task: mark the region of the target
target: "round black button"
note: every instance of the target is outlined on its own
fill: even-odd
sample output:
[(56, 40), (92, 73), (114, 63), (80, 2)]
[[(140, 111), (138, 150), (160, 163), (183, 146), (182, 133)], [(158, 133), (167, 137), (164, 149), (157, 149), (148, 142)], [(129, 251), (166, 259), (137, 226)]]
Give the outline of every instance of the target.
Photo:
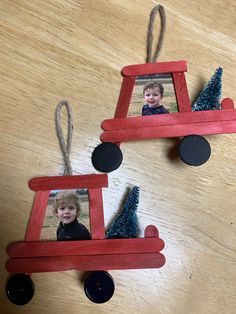
[(95, 169), (96, 169), (101, 172), (106, 172), (104, 173), (110, 172), (118, 168), (122, 162), (123, 158), (123, 156), (121, 150), (116, 144), (110, 142), (106, 142), (97, 146), (93, 152), (92, 157), (92, 163)]
[(8, 298), (13, 304), (20, 305), (24, 305), (28, 303), (32, 298), (34, 294), (35, 288), (34, 289), (34, 284), (29, 275), (23, 274), (14, 274), (8, 281), (6, 285), (6, 294)]
[(207, 140), (203, 137), (199, 135), (190, 135), (185, 137), (180, 141), (178, 149), (179, 155), (183, 162), (184, 162), (189, 165), (198, 166), (204, 164), (209, 158), (211, 154), (211, 149), (210, 145)]
[(115, 289), (114, 282), (111, 276), (108, 272), (104, 271), (95, 271), (90, 274), (86, 279), (84, 285), (84, 290), (86, 295), (92, 302), (97, 303), (103, 303), (108, 301), (113, 295)]

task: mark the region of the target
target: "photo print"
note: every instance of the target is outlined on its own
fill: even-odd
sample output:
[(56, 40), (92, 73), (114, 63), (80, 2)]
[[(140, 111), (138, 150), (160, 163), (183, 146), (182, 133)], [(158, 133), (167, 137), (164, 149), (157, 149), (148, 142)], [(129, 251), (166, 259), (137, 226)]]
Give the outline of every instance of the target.
[[(77, 219), (79, 223), (85, 226), (88, 231), (90, 230), (89, 207), (88, 189), (74, 189), (72, 190), (55, 190), (51, 191), (49, 197), (45, 215), (44, 222), (42, 228), (41, 236), (41, 240), (57, 240), (57, 233), (60, 223), (67, 225), (71, 223), (75, 219)], [(69, 206), (72, 211), (68, 214), (60, 215), (60, 209), (65, 210), (65, 206)], [(75, 207), (76, 217), (73, 212), (73, 208), (71, 207)]]
[(175, 91), (171, 74), (154, 74), (150, 75), (136, 76), (135, 84), (129, 108), (128, 116), (131, 117), (133, 116), (148, 115), (178, 112), (178, 108), (176, 98)]

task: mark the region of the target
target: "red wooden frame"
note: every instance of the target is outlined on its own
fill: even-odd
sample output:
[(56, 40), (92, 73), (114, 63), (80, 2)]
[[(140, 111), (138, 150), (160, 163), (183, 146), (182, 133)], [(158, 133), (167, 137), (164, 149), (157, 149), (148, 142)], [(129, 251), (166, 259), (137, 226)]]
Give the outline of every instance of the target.
[[(96, 219), (99, 218), (103, 218), (103, 208), (101, 198), (101, 189), (108, 186), (108, 179), (106, 174), (93, 175), (65, 176), (43, 177), (32, 178), (29, 182), (29, 186), (31, 190), (36, 191), (36, 195), (27, 230), (25, 240), (28, 241), (36, 241), (40, 239), (41, 232), (50, 191), (55, 190), (83, 188), (87, 188), (88, 190), (89, 201), (90, 221), (93, 221), (93, 225), (91, 227), (91, 235), (93, 236), (94, 232), (97, 233), (94, 230), (99, 230), (101, 239), (105, 235), (100, 231), (104, 229), (104, 219)], [(100, 192), (100, 199), (98, 196), (98, 204), (91, 195), (93, 195), (94, 191)], [(95, 237), (96, 239), (99, 235), (98, 232)]]
[[(99, 174), (97, 175), (63, 176), (33, 178), (29, 183), (29, 186), (36, 194), (25, 238), (25, 241), (9, 244), (6, 250), (9, 257), (5, 265), (8, 272), (13, 273), (28, 273), (58, 271), (74, 269), (81, 270), (95, 270), (149, 268), (155, 268), (163, 266), (165, 262), (165, 257), (160, 252), (164, 247), (164, 242), (159, 237), (158, 229), (152, 225), (145, 227), (145, 238), (111, 239), (105, 239), (105, 234), (102, 193), (102, 188), (108, 186), (108, 179), (106, 174)], [(40, 241), (40, 236), (49, 196), (50, 190), (60, 189), (75, 189), (78, 188), (88, 188), (90, 220), (90, 229), (92, 240), (62, 241)]]
[[(120, 142), (136, 140), (140, 140), (167, 137), (176, 137), (185, 136), (193, 134), (205, 135), (209, 134), (236, 133), (236, 112), (233, 101), (229, 98), (223, 99), (221, 106), (222, 110), (216, 110), (196, 112), (192, 112), (192, 110), (185, 77), (185, 73), (187, 70), (187, 61), (174, 61), (172, 62), (152, 63), (127, 66), (122, 69), (123, 80), (118, 100), (114, 118), (105, 120), (102, 122), (101, 126), (104, 131), (100, 138), (102, 142), (111, 142), (119, 144)], [(178, 107), (178, 112), (175, 113), (149, 116), (127, 117), (130, 101), (132, 95), (136, 77), (142, 75), (161, 74), (169, 72), (172, 76)]]

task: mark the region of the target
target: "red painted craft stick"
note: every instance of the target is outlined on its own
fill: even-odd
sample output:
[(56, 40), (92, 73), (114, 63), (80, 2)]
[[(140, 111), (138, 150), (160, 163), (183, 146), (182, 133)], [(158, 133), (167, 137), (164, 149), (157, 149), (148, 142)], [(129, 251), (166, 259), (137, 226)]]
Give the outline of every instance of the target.
[(226, 110), (211, 110), (203, 111), (175, 113), (158, 115), (142, 116), (131, 117), (118, 119), (108, 119), (103, 121), (101, 125), (104, 131), (123, 129), (142, 128), (146, 127), (150, 127), (162, 125), (184, 124), (202, 122), (232, 121), (232, 120), (236, 121), (236, 109), (228, 109)]
[(183, 60), (184, 61), (159, 62), (157, 63), (150, 63), (134, 65), (127, 66), (122, 69), (122, 75), (130, 77), (131, 76), (139, 76), (146, 75), (157, 74), (180, 72), (186, 72), (187, 70), (187, 61)]
[(108, 185), (108, 178), (106, 174), (90, 174), (92, 175), (62, 176), (40, 177), (31, 179), (29, 182), (29, 186), (31, 190), (36, 191), (47, 191), (61, 189), (87, 188), (96, 188), (107, 187)]
[(172, 73), (173, 82), (175, 90), (176, 98), (178, 105), (179, 112), (191, 112), (192, 110), (189, 96), (187, 86), (184, 72), (181, 72), (177, 73)]
[(8, 245), (7, 249), (7, 253), (9, 257), (13, 258), (26, 257), (49, 257), (64, 256), (97, 255), (111, 254), (112, 255), (116, 254), (133, 253), (141, 253), (160, 252), (164, 247), (164, 243), (162, 239), (152, 237), (142, 238), (114, 239), (93, 240), (71, 241), (47, 241), (29, 242), (25, 242), (15, 243)]
[(49, 196), (49, 191), (38, 191), (35, 196), (34, 203), (34, 205), (32, 209), (31, 214), (28, 225), (25, 238), (25, 241), (36, 241), (40, 239), (40, 236), (45, 214)]
[(100, 189), (89, 189), (88, 193), (89, 195), (89, 205), (90, 225), (90, 229), (91, 235), (93, 239), (104, 239), (105, 235), (104, 218), (103, 207), (102, 190)]
[(108, 270), (131, 269), (157, 268), (162, 267), (165, 263), (165, 257), (160, 253), (138, 253), (134, 254), (125, 254), (103, 255), (77, 256), (44, 257), (26, 258), (22, 258), (8, 259), (6, 263), (6, 268), (9, 273), (25, 273), (48, 272), (56, 271), (75, 270), (91, 271), (96, 270)]
[(234, 104), (233, 100), (229, 98), (226, 98), (222, 100), (221, 104), (221, 108), (224, 109), (234, 109)]
[[(145, 229), (145, 234), (144, 232), (145, 238), (156, 238), (154, 237), (158, 238), (159, 236), (159, 232), (156, 226), (154, 225), (148, 225)], [(164, 246), (164, 241), (163, 244)]]
[(141, 128), (127, 129), (122, 129), (111, 131), (106, 131), (101, 134), (101, 141), (106, 142), (121, 142), (137, 140), (150, 139), (160, 138), (179, 137), (194, 134), (202, 135), (217, 134), (236, 133), (236, 121), (221, 121), (212, 123), (206, 122), (198, 122), (186, 124), (167, 125), (152, 127)]
[(135, 82), (135, 78), (133, 77), (124, 77), (122, 83), (116, 109), (115, 113), (114, 118), (123, 118), (127, 116), (131, 98)]

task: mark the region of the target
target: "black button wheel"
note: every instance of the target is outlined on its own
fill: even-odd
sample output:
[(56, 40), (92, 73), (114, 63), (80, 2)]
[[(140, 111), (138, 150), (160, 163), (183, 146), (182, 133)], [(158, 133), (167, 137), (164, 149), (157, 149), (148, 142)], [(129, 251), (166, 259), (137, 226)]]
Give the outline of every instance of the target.
[(95, 271), (90, 274), (86, 279), (84, 284), (84, 288), (86, 296), (93, 302), (96, 303), (104, 303), (108, 301), (113, 295), (115, 287), (114, 282), (111, 276), (108, 272), (104, 271)]
[(14, 274), (8, 281), (6, 285), (6, 294), (8, 298), (13, 304), (18, 305), (24, 305), (28, 303), (32, 298), (34, 294), (35, 288), (34, 289), (34, 284), (29, 275), (25, 274)]
[(190, 135), (185, 137), (180, 141), (178, 149), (179, 155), (183, 162), (184, 162), (189, 165), (198, 166), (204, 164), (209, 158), (211, 154), (211, 149), (210, 145), (207, 140), (203, 137), (199, 135)]
[(123, 159), (123, 155), (120, 148), (115, 144), (110, 142), (106, 142), (97, 146), (93, 152), (92, 157), (92, 163), (95, 169), (99, 170), (98, 171), (107, 173), (115, 170), (119, 167), (122, 162)]

